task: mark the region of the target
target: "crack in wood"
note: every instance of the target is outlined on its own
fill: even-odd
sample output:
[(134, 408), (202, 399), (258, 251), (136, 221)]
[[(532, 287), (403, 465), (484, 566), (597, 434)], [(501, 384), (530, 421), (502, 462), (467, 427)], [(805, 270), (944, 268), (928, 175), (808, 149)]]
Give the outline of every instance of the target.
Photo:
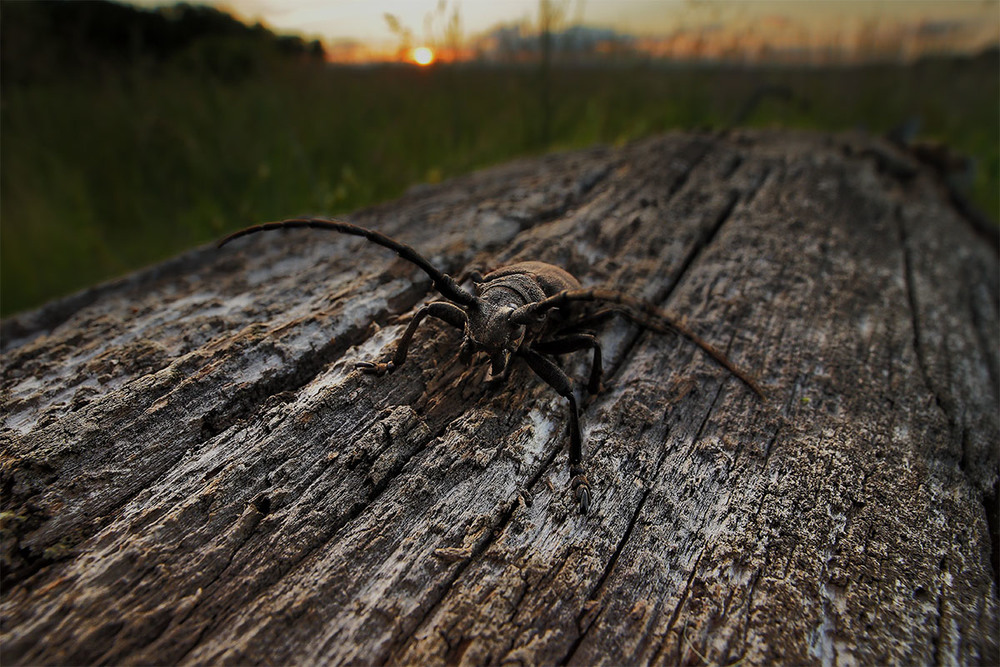
[[(682, 589), (679, 594), (677, 603), (671, 613), (668, 623), (663, 631), (661, 639), (653, 653), (650, 664), (666, 664), (665, 653), (668, 647), (669, 636), (674, 627), (687, 600), (702, 560), (706, 553), (710, 555), (712, 550), (710, 546), (706, 545), (701, 548)], [(678, 635), (677, 640), (678, 655), (677, 662), (679, 665), (682, 655), (680, 638)]]
[[(726, 661), (755, 664), (808, 662), (813, 629), (826, 613), (839, 659), (861, 662), (989, 661), (998, 643), (978, 630), (996, 621), (996, 510), (996, 390), (996, 252), (978, 248), (966, 225), (920, 172), (888, 189), (863, 152), (874, 138), (735, 131), (711, 136), (672, 135), (626, 146), (524, 161), (417, 192), (353, 218), (405, 239), (452, 271), (475, 261), (527, 258), (558, 262), (587, 280), (636, 290), (692, 320), (693, 327), (759, 364), (778, 400), (772, 414), (759, 415), (679, 341), (662, 342), (615, 320), (604, 331), (612, 391), (584, 401), (589, 460), (605, 479), (596, 513), (581, 520), (563, 498), (564, 404), (523, 371), (495, 392), (452, 360), (457, 338), (444, 328), (418, 341), (411, 362), (385, 382), (362, 382), (346, 366), (393, 330), (366, 326), (415, 309), (427, 292), (407, 267), (390, 264), (374, 277), (364, 265), (378, 255), (333, 242), (319, 265), (304, 235), (235, 260), (208, 250), (2, 326), (4, 358), (17, 366), (0, 384), (0, 407), (17, 401), (21, 431), (2, 430), (3, 570), (22, 548), (49, 558), (0, 596), (4, 619), (0, 648), (5, 664), (85, 662), (245, 662), (446, 661), (605, 662), (615, 655), (639, 663)], [(333, 266), (367, 277), (330, 283), (353, 291), (323, 296), (317, 284)], [(103, 374), (66, 388), (53, 379), (59, 369)], [(575, 377), (586, 360), (574, 357), (565, 364)], [(46, 321), (64, 323), (44, 337)]]
[(945, 400), (939, 391), (936, 382), (932, 381), (926, 356), (926, 346), (922, 339), (923, 328), (920, 324), (921, 314), (917, 296), (912, 255), (902, 214), (901, 207), (897, 206), (894, 217), (898, 230), (900, 246), (903, 257), (903, 268), (909, 311), (911, 319), (912, 343), (917, 362), (917, 366), (925, 386), (934, 398), (936, 405), (948, 421), (950, 427), (953, 431), (955, 427), (955, 421), (953, 416), (947, 408)]

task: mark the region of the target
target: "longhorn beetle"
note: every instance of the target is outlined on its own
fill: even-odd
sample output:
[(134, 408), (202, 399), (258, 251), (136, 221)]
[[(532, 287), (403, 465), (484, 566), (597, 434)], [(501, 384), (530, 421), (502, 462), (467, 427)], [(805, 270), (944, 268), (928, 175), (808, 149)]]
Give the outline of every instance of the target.
[[(464, 338), (458, 354), (463, 363), (470, 363), (476, 352), (486, 352), (491, 364), (488, 381), (502, 381), (509, 375), (512, 356), (523, 359), (532, 371), (569, 402), (569, 458), (571, 483), (583, 514), (590, 508), (591, 492), (582, 463), (582, 441), (579, 423), (579, 410), (571, 379), (550, 357), (592, 349), (593, 359), (587, 388), (590, 395), (600, 392), (603, 369), (600, 341), (583, 327), (596, 324), (620, 313), (642, 327), (661, 333), (675, 332), (692, 342), (764, 399), (764, 391), (748, 373), (738, 368), (722, 353), (655, 306), (620, 292), (601, 289), (583, 289), (579, 281), (562, 268), (535, 260), (506, 265), (485, 275), (472, 274), (474, 292), (468, 291), (409, 246), (373, 230), (340, 221), (312, 218), (299, 218), (253, 226), (231, 234), (218, 243), (220, 247), (237, 238), (262, 231), (291, 228), (317, 228), (361, 237), (389, 249), (423, 270), (446, 301), (435, 301), (420, 308), (409, 322), (391, 359), (384, 362), (359, 362), (356, 366), (361, 372), (379, 376), (395, 371), (403, 364), (416, 329), (427, 316), (435, 317), (463, 330)], [(590, 302), (607, 305), (601, 310), (573, 317), (570, 306), (576, 302)]]

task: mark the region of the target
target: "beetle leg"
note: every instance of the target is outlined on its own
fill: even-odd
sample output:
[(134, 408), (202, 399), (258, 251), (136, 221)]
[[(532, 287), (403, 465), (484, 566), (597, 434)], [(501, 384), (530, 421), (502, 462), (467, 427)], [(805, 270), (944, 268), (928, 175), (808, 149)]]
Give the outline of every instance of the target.
[(460, 285), (464, 284), (466, 281), (470, 280), (474, 283), (478, 284), (483, 282), (483, 274), (480, 268), (475, 266), (466, 269), (465, 271), (456, 278), (456, 282)]
[(582, 466), (582, 440), (579, 423), (579, 409), (573, 392), (572, 381), (555, 363), (532, 349), (520, 349), (519, 353), (538, 376), (570, 402), (570, 417), (569, 424), (570, 438), (569, 457), (571, 480), (571, 486), (575, 491), (583, 514), (589, 510), (591, 499), (590, 486)]
[(357, 362), (354, 366), (366, 374), (382, 375), (388, 372), (392, 372), (401, 366), (405, 361), (408, 349), (417, 328), (423, 319), (429, 315), (442, 320), (459, 328), (463, 328), (467, 317), (464, 311), (457, 306), (446, 302), (436, 302), (425, 305), (418, 310), (397, 343), (397, 347), (392, 359), (387, 362)]
[(590, 327), (602, 324), (613, 316), (618, 315), (626, 319), (629, 319), (627, 314), (623, 309), (610, 307), (611, 308), (604, 308), (577, 318), (566, 321), (557, 331), (555, 335), (563, 335), (563, 332), (568, 332), (585, 327)]
[(460, 347), (459, 352), (459, 360), (464, 365), (468, 365), (471, 363), (476, 351), (473, 344), (470, 339), (466, 338)]
[(596, 336), (586, 333), (574, 333), (547, 340), (534, 343), (531, 348), (542, 354), (559, 355), (593, 348), (593, 358), (590, 377), (588, 384), (588, 392), (593, 395), (600, 392), (603, 373), (602, 352), (600, 343)]
[(540, 301), (528, 303), (516, 309), (510, 316), (510, 322), (528, 324), (552, 309), (562, 308), (572, 302), (600, 302), (613, 304), (620, 307), (622, 314), (641, 327), (661, 333), (677, 333), (698, 347), (745, 384), (763, 399), (767, 399), (764, 390), (752, 375), (736, 366), (726, 355), (690, 330), (678, 320), (652, 303), (640, 300), (623, 293), (600, 289), (563, 290)]
[[(512, 371), (513, 366), (508, 355), (505, 357), (501, 357), (499, 362), (495, 362), (491, 359), (490, 367), (485, 380), (485, 385), (491, 389), (502, 385), (506, 383)], [(498, 363), (504, 364), (497, 373), (496, 371)]]

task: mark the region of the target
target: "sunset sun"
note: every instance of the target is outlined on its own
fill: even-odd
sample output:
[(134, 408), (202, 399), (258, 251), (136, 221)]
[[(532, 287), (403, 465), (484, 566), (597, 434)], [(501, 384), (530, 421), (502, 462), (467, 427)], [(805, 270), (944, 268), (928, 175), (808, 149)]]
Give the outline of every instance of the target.
[(430, 65), (435, 61), (435, 53), (430, 47), (418, 47), (413, 50), (412, 54), (412, 58), (415, 63), (422, 66)]

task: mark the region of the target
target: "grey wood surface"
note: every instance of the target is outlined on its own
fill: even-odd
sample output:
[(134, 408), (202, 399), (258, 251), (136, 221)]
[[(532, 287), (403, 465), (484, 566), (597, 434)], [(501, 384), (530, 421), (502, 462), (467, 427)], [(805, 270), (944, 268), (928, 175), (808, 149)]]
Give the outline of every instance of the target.
[[(207, 248), (2, 322), (2, 574), (0, 656), (4, 664), (441, 664), (971, 664), (997, 662), (998, 270), (997, 250), (962, 219), (933, 175), (905, 154), (874, 138), (778, 132), (673, 134), (629, 145), (527, 159), (413, 191), (396, 201), (345, 217), (411, 244), (452, 275), (531, 258), (561, 265), (589, 286), (620, 289), (659, 304), (759, 378), (771, 397), (764, 403), (689, 343), (614, 320), (602, 328), (607, 390), (584, 401), (582, 425), (594, 505), (583, 517), (567, 487), (566, 403), (522, 366), (499, 388), (484, 386), (486, 367), (458, 364), (459, 333), (438, 322), (423, 325), (404, 367), (384, 379), (361, 375), (353, 363), (386, 356), (415, 308), (434, 297), (425, 275), (390, 252), (357, 239), (313, 230), (259, 233), (219, 250)], [(567, 358), (564, 368), (583, 382), (590, 364), (583, 352)]]

